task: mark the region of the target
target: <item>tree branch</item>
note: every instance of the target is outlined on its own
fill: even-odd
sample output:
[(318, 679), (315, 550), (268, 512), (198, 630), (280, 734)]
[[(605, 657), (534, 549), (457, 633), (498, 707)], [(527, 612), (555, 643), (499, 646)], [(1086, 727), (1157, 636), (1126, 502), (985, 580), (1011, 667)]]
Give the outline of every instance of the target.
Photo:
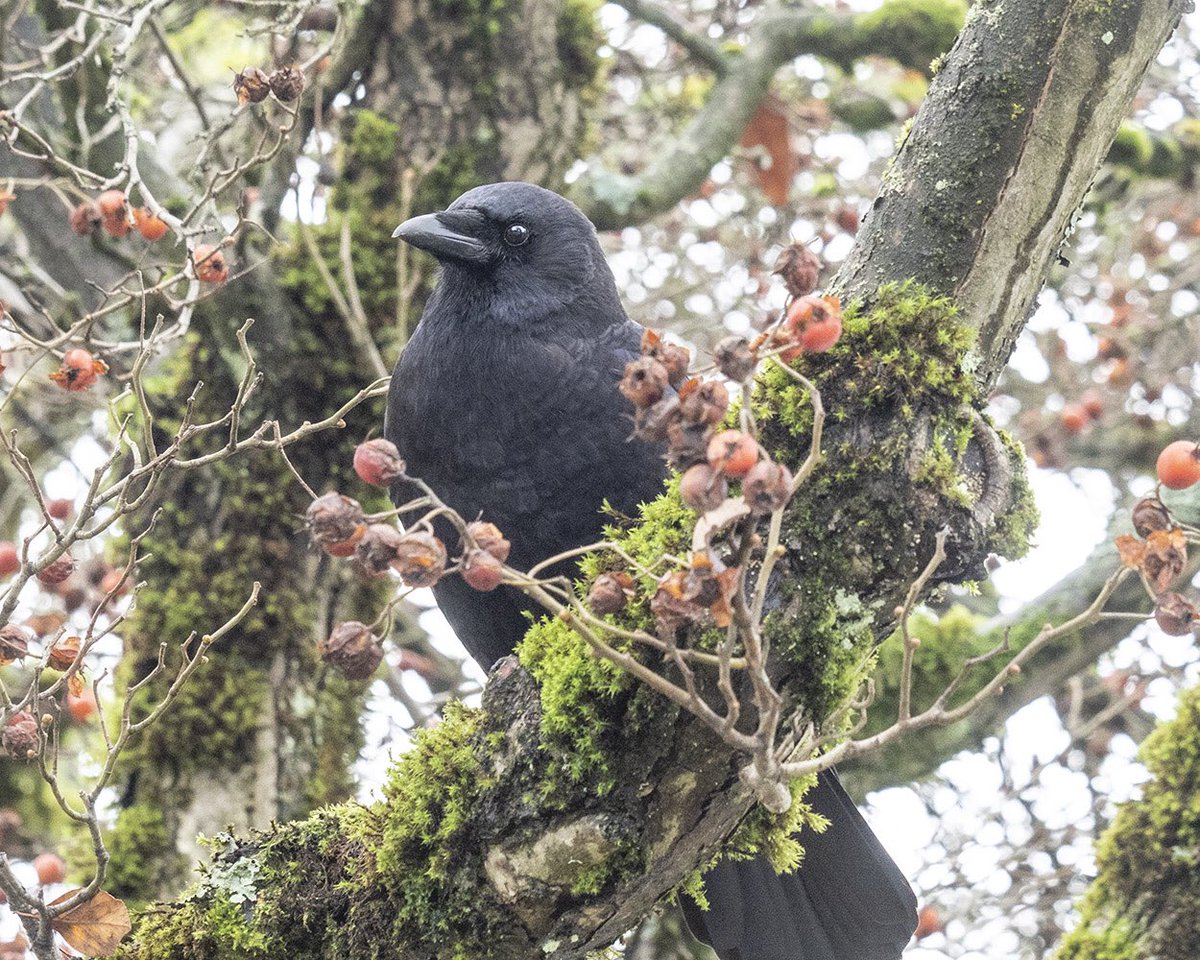
[[(713, 167), (734, 148), (768, 90), (779, 67), (805, 53), (816, 54), (843, 65), (877, 52), (886, 52), (908, 66), (926, 70), (932, 57), (943, 50), (959, 24), (941, 19), (922, 41), (909, 46), (893, 44), (894, 17), (911, 17), (923, 30), (929, 27), (921, 7), (895, 1), (868, 15), (777, 6), (761, 11), (749, 28), (747, 41), (740, 55), (724, 57), (727, 64), (703, 105), (675, 142), (657, 153), (658, 159), (635, 177), (598, 169), (588, 171), (572, 187), (571, 196), (602, 231), (640, 222), (666, 210), (699, 188)], [(660, 20), (660, 9), (644, 0), (630, 0), (643, 12)]]
[(912, 277), (953, 298), (980, 332), (978, 374), (989, 382), (1005, 364), (1052, 262), (1148, 67), (1191, 3), (1186, 0), (1165, 0), (1097, 5), (1089, 0), (1017, 0), (1004, 6), (1002, 15), (977, 8), (932, 85), (913, 126), (897, 154), (836, 283), (847, 298), (869, 297), (881, 283)]

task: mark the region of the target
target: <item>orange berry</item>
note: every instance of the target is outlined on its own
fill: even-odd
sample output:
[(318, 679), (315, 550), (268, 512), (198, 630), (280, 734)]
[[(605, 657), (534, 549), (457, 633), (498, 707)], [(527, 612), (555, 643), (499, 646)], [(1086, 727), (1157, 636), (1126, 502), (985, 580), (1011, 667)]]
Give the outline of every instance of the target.
[(474, 549), (466, 557), (461, 568), (461, 574), (465, 582), (474, 589), (481, 592), (488, 592), (497, 588), (501, 583), (503, 576), (502, 563), (492, 554), (482, 549)]
[(134, 222), (140, 234), (148, 241), (157, 241), (166, 235), (169, 229), (166, 222), (153, 214), (147, 208), (139, 207), (133, 211)]
[(79, 391), (87, 389), (95, 383), (99, 375), (107, 372), (108, 368), (104, 361), (94, 358), (92, 354), (86, 350), (76, 348), (66, 352), (60, 369), (50, 374), (50, 378), (60, 386), (69, 391)]
[(840, 337), (842, 330), (842, 325), (840, 317), (831, 315), (824, 320), (815, 321), (802, 331), (799, 338), (801, 345), (806, 351), (816, 353), (823, 352), (831, 348)]
[(1065, 407), (1061, 412), (1060, 417), (1062, 424), (1069, 432), (1077, 434), (1083, 431), (1090, 419), (1086, 410), (1081, 405), (1076, 404)]
[(197, 278), (203, 282), (222, 284), (228, 279), (228, 265), (222, 252), (215, 246), (208, 244), (198, 244), (194, 250), (192, 257), (195, 266)]
[(1169, 444), (1160, 454), (1157, 460), (1157, 472), (1160, 483), (1173, 490), (1181, 490), (1192, 486), (1200, 481), (1200, 447), (1193, 441), (1180, 440)]
[(108, 190), (100, 194), (95, 202), (104, 218), (125, 219), (127, 212), (127, 198), (121, 190)]
[(79, 696), (68, 694), (66, 698), (66, 710), (76, 723), (84, 723), (97, 713), (97, 704), (92, 690), (85, 689)]
[(721, 472), (730, 477), (742, 477), (753, 467), (759, 456), (758, 445), (752, 436), (736, 430), (725, 430), (713, 437), (707, 446), (707, 459), (713, 469)]

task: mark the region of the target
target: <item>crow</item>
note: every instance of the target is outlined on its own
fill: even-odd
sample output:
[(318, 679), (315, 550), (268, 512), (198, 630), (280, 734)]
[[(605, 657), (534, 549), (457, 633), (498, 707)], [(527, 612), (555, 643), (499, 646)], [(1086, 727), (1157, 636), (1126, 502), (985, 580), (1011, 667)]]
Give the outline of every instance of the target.
[[(414, 217), (399, 226), (393, 235), (437, 258), (441, 276), (390, 380), (384, 432), (407, 461), (409, 474), (424, 479), (445, 503), (469, 520), (480, 515), (497, 524), (513, 544), (509, 563), (523, 569), (602, 538), (602, 504), (628, 515), (661, 492), (667, 471), (660, 446), (630, 437), (633, 409), (616, 388), (626, 363), (638, 356), (643, 328), (627, 317), (593, 225), (575, 205), (551, 191), (528, 183), (504, 182), (471, 189), (442, 212)], [(916, 926), (916, 901), (906, 881), (830, 770), (805, 799), (831, 822), (825, 833), (805, 835), (806, 856), (799, 871), (779, 876), (765, 859), (722, 862), (705, 875), (709, 910), (683, 904), (689, 928), (724, 960), (896, 960)], [(512, 651), (529, 627), (529, 603), (519, 591), (505, 586), (484, 594), (451, 575), (433, 587), (437, 602), (466, 649), (485, 669)], [(398, 504), (409, 491), (393, 489)]]

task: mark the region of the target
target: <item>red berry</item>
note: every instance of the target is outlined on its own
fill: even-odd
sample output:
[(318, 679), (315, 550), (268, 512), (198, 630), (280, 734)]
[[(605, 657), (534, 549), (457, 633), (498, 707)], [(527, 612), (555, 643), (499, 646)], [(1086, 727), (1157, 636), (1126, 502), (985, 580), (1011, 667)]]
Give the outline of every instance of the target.
[(1083, 431), (1090, 419), (1086, 410), (1080, 405), (1069, 405), (1062, 410), (1060, 416), (1063, 427), (1070, 432), (1077, 434)]
[(360, 479), (373, 486), (387, 488), (395, 480), (404, 474), (406, 465), (394, 443), (385, 439), (377, 438), (360, 444), (356, 447), (353, 458), (353, 466)]
[(200, 244), (195, 247), (192, 256), (197, 277), (200, 281), (216, 284), (223, 284), (228, 278), (228, 266), (223, 253), (215, 246), (208, 244)]
[(823, 320), (813, 322), (801, 332), (799, 339), (801, 345), (806, 351), (816, 353), (827, 351), (837, 342), (842, 332), (842, 323), (840, 317), (830, 316)]
[(69, 553), (64, 552), (36, 575), (37, 579), (44, 584), (51, 585), (62, 583), (73, 573), (75, 566), (74, 560)]
[(66, 879), (66, 866), (62, 858), (52, 853), (44, 853), (39, 855), (34, 859), (33, 864), (40, 884), (45, 885), (61, 883)]
[(59, 520), (65, 520), (70, 514), (73, 504), (72, 500), (64, 498), (46, 501), (46, 508), (49, 515), (53, 518)]
[(1104, 407), (1104, 403), (1103, 398), (1099, 391), (1092, 389), (1088, 389), (1080, 396), (1080, 404), (1091, 419), (1099, 419), (1103, 413)]
[(759, 454), (757, 443), (753, 437), (738, 430), (725, 430), (713, 437), (707, 448), (708, 461), (712, 468), (722, 472), (727, 476), (736, 478), (744, 476), (757, 462)]
[(0, 577), (6, 577), (15, 573), (20, 569), (21, 563), (19, 552), (17, 547), (13, 542), (5, 541), (0, 543)]
[(1157, 460), (1157, 472), (1160, 483), (1170, 489), (1181, 490), (1190, 487), (1200, 481), (1200, 447), (1193, 441), (1179, 440), (1168, 445), (1160, 454)]
[(502, 564), (496, 557), (482, 549), (477, 549), (470, 552), (464, 560), (461, 571), (464, 581), (475, 590), (486, 592), (493, 590), (500, 585), (503, 575)]

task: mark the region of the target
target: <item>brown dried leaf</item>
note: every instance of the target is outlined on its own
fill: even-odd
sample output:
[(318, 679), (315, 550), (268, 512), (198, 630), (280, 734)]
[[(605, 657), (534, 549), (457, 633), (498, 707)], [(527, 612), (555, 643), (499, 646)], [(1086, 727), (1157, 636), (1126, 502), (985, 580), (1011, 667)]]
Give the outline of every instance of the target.
[(1122, 565), (1130, 569), (1140, 569), (1146, 549), (1146, 545), (1132, 534), (1124, 534), (1115, 538), (1115, 542)]
[[(85, 955), (102, 957), (114, 954), (122, 940), (132, 930), (128, 910), (122, 901), (101, 889), (89, 900), (54, 918), (51, 922), (52, 928), (71, 946)], [(76, 889), (64, 894), (52, 902), (50, 906), (64, 902), (80, 891)]]

